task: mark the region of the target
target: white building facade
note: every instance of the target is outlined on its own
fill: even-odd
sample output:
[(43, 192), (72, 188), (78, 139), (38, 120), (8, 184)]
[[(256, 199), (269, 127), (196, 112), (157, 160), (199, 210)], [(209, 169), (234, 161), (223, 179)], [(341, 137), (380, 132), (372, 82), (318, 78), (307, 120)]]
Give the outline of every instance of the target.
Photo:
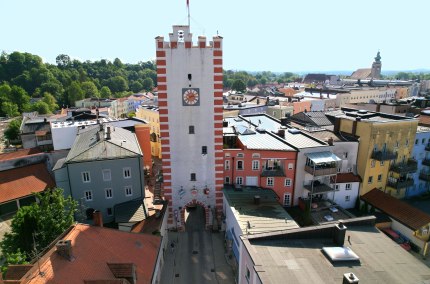
[(211, 227), (215, 214), (219, 215), (222, 211), (223, 163), (223, 146), (222, 111), (223, 95), (222, 72), (222, 38), (216, 35), (208, 45), (204, 36), (199, 36), (197, 45), (193, 45), (189, 26), (173, 26), (173, 33), (169, 33), (169, 41), (164, 41), (164, 37), (156, 37), (156, 43), (158, 94), (158, 99), (160, 119), (160, 134), (162, 143), (164, 194), (169, 203), (168, 210), (169, 217), (168, 222), (169, 227), (177, 228), (182, 231), (185, 226), (185, 210), (187, 206), (199, 205), (204, 207), (206, 216), (206, 227)]

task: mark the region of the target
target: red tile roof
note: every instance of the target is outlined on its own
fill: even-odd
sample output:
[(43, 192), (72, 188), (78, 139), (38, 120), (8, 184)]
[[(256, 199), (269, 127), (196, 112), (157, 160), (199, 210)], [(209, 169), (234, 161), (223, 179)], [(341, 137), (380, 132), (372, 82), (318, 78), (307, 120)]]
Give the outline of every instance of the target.
[(430, 116), (428, 115), (424, 115), (422, 114), (418, 117), (419, 121), (419, 125), (424, 126), (430, 126)]
[[(123, 264), (134, 264), (136, 269), (137, 283), (151, 283), (152, 277), (156, 262), (161, 241), (161, 237), (147, 234), (140, 234), (130, 233), (112, 229), (92, 226), (81, 224), (77, 224), (64, 236), (63, 240), (71, 240), (72, 244), (72, 253), (74, 258), (71, 262), (55, 252), (55, 246), (48, 251), (41, 259), (40, 264), (41, 271), (45, 273), (42, 278), (38, 273), (37, 264), (33, 268), (22, 280), (27, 280), (29, 284), (42, 283), (85, 283), (105, 283), (118, 283), (109, 281), (116, 279), (108, 264), (108, 263)], [(100, 280), (94, 282), (90, 280)]]
[(42, 151), (38, 148), (32, 148), (28, 149), (24, 149), (12, 152), (0, 154), (0, 161), (12, 160), (13, 159), (24, 157), (30, 155), (42, 153)]
[(335, 181), (334, 177), (331, 177), (331, 183), (339, 183), (357, 182), (361, 182), (361, 180), (360, 176), (356, 175), (355, 175), (352, 173), (338, 173)]
[(40, 192), (46, 189), (55, 187), (55, 183), (52, 177), (47, 170), (46, 165), (42, 163), (41, 163), (0, 172), (0, 203), (10, 201), (30, 195), (35, 192)]
[(382, 191), (375, 188), (362, 196), (361, 199), (386, 214), (413, 230), (417, 230), (424, 226), (428, 225), (430, 222), (430, 216), (424, 212), (418, 209), (413, 207), (406, 203), (387, 194)]

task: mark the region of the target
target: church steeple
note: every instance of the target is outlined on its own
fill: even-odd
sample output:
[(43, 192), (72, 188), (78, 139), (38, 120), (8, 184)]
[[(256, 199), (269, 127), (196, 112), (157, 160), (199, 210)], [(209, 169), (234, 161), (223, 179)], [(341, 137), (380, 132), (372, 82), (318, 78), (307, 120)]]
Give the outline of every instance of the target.
[(374, 58), (375, 60), (372, 65), (371, 72), (371, 78), (374, 79), (380, 79), (381, 77), (381, 69), (382, 65), (381, 60), (380, 51), (378, 51), (376, 57)]

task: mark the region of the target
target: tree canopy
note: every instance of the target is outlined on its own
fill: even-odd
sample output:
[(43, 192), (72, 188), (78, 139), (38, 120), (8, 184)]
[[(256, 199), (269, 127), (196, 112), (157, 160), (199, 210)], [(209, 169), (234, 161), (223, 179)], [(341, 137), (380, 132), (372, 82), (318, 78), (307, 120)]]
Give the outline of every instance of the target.
[(77, 203), (70, 197), (65, 198), (62, 189), (56, 188), (44, 192), (35, 194), (39, 202), (32, 203), (30, 206), (24, 206), (20, 208), (14, 217), (11, 224), (11, 232), (6, 233), (0, 245), (3, 256), (6, 260), (2, 267), (3, 271), (9, 263), (23, 263), (34, 257), (34, 244), (39, 252), (44, 249), (62, 233), (73, 224)]

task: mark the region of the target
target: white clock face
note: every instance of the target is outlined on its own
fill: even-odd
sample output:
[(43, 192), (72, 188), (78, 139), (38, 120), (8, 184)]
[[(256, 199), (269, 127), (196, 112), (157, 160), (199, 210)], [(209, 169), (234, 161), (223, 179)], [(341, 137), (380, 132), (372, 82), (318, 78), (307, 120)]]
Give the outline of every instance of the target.
[(199, 89), (197, 88), (183, 88), (182, 92), (183, 96), (183, 105), (186, 106), (195, 106), (199, 105)]

